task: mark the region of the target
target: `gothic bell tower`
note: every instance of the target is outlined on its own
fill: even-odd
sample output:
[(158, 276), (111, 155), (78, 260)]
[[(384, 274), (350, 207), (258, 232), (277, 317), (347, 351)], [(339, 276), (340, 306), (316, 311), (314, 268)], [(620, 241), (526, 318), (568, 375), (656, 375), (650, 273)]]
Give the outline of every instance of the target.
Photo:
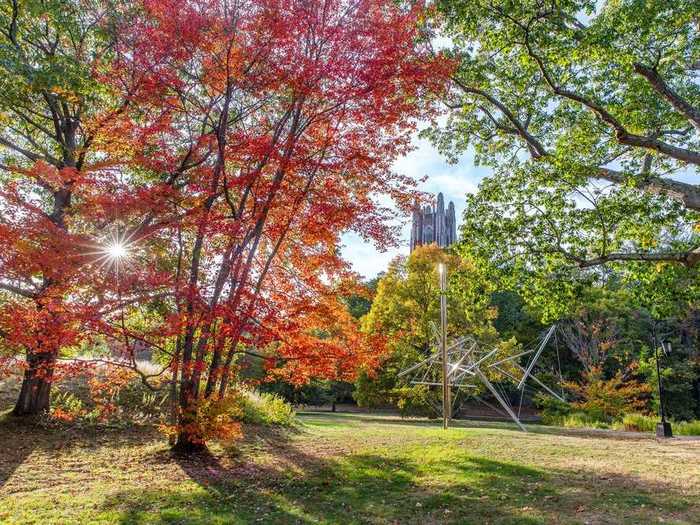
[(437, 196), (436, 202), (431, 205), (427, 205), (422, 207), (416, 202), (413, 210), (410, 246), (411, 253), (417, 246), (434, 243), (441, 247), (446, 247), (456, 242), (456, 223), (455, 208), (453, 202), (450, 202), (445, 210), (444, 195), (440, 192)]

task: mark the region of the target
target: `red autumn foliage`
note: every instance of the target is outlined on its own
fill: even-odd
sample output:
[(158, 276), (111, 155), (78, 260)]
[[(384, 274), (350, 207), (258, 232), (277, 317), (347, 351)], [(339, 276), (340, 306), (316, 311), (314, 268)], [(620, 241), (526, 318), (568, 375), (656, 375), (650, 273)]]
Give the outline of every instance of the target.
[(120, 126), (131, 138), (139, 167), (152, 174), (155, 186), (170, 185), (160, 205), (161, 228), (143, 242), (179, 256), (173, 263), (171, 316), (160, 329), (157, 346), (173, 348), (180, 379), (181, 442), (186, 449), (192, 437), (190, 414), (201, 399), (224, 395), (237, 354), (254, 351), (265, 356), (268, 368), (291, 381), (301, 382), (312, 376), (350, 378), (360, 365), (371, 364), (378, 356), (372, 343), (359, 335), (354, 321), (339, 300), (340, 285), (352, 276), (338, 252), (341, 232), (354, 230), (383, 247), (391, 242), (393, 232), (385, 225), (390, 213), (377, 204), (376, 195), (389, 194), (405, 206), (413, 200), (412, 181), (390, 171), (391, 162), (408, 148), (414, 119), (422, 115), (418, 100), (429, 91), (438, 89), (451, 64), (417, 47), (419, 8), (403, 9), (384, 0), (293, 2), (266, 0), (229, 5), (215, 1), (177, 2), (177, 10), (167, 2), (144, 1), (144, 18), (121, 27), (119, 55), (109, 76), (113, 86), (130, 85), (130, 79), (139, 78), (139, 89), (129, 89), (138, 113), (126, 112)]
[[(362, 335), (340, 298), (351, 293), (352, 274), (339, 249), (341, 233), (352, 230), (383, 248), (394, 242), (396, 232), (387, 224), (393, 213), (378, 202), (386, 194), (407, 211), (415, 199), (414, 181), (391, 171), (392, 161), (408, 150), (416, 120), (431, 112), (431, 95), (440, 91), (451, 69), (451, 62), (421, 47), (419, 28), (422, 6), (403, 7), (390, 0), (315, 0), (311, 1), (261, 0), (143, 0), (142, 4), (112, 13), (113, 46), (92, 73), (116, 103), (95, 117), (91, 142), (100, 152), (101, 164), (94, 169), (51, 170), (37, 163), (27, 177), (81, 192), (78, 237), (68, 228), (54, 233), (43, 223), (27, 237), (19, 229), (34, 227), (19, 215), (16, 224), (0, 232), (1, 246), (14, 259), (1, 262), (24, 279), (38, 252), (51, 244), (50, 255), (40, 259), (44, 274), (60, 270), (56, 307), (30, 305), (20, 323), (38, 315), (23, 338), (14, 319), (24, 303), (14, 302), (0, 323), (12, 333), (8, 337), (17, 348), (47, 346), (55, 358), (59, 349), (92, 334), (120, 339), (131, 361), (135, 344), (147, 345), (167, 358), (167, 366), (179, 381), (179, 447), (186, 451), (202, 444), (197, 414), (215, 399), (224, 399), (241, 355), (259, 355), (272, 376), (300, 383), (312, 377), (351, 379), (360, 367), (371, 368), (380, 356), (382, 342)], [(100, 231), (113, 231), (116, 226), (129, 256), (121, 258), (119, 268), (100, 266), (99, 255), (87, 263), (75, 264)], [(134, 323), (137, 312), (149, 312), (148, 322)], [(34, 243), (23, 256), (24, 238)], [(52, 340), (36, 343), (42, 333)], [(13, 189), (3, 196), (11, 203)]]
[[(104, 246), (119, 218), (132, 204), (127, 198), (111, 211), (101, 207), (103, 196), (125, 186), (123, 175), (105, 148), (119, 143), (119, 136), (109, 132), (129, 101), (119, 97), (117, 91), (108, 95), (88, 77), (99, 72), (112, 44), (101, 24), (109, 18), (112, 3), (63, 2), (60, 17), (52, 16), (56, 3), (14, 3), (11, 30), (0, 35), (4, 49), (15, 51), (14, 60), (3, 65), (3, 75), (16, 89), (3, 98), (4, 125), (0, 131), (2, 150), (0, 176), (0, 370), (24, 368), (24, 382), (14, 411), (15, 415), (35, 415), (48, 409), (51, 384), (57, 377), (72, 370), (77, 365), (58, 366), (62, 350), (86, 342), (93, 335), (88, 325), (119, 308), (110, 294), (114, 284), (105, 271)], [(135, 291), (150, 294), (157, 283), (150, 271), (130, 277)], [(138, 295), (118, 297), (128, 303), (138, 299)]]

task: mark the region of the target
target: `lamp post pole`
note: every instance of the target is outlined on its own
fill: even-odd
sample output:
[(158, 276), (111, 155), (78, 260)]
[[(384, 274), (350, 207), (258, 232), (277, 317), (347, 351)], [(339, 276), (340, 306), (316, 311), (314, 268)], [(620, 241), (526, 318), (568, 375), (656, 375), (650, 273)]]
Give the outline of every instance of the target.
[(448, 366), (447, 353), (446, 333), (447, 327), (447, 304), (446, 300), (447, 270), (444, 263), (439, 263), (438, 267), (440, 280), (440, 346), (442, 365), (442, 398), (443, 420), (443, 428), (447, 429), (449, 425), (451, 407)]
[[(657, 376), (657, 383), (659, 395), (659, 403), (661, 422), (657, 424), (656, 433), (656, 437), (667, 438), (673, 437), (671, 425), (666, 419), (665, 412), (665, 404), (663, 383), (661, 373), (658, 348), (659, 344), (656, 334), (656, 329), (654, 326), (653, 337)], [(664, 345), (663, 340), (660, 345)]]

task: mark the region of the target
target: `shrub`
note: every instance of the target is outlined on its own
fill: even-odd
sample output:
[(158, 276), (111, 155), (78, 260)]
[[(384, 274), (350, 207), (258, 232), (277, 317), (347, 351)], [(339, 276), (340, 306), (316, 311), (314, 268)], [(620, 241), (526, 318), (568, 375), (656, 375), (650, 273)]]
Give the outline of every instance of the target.
[(623, 429), (627, 431), (644, 432), (654, 432), (658, 421), (657, 417), (636, 413), (626, 414), (622, 419), (621, 424), (617, 425), (616, 428)]
[[(203, 443), (213, 438), (223, 441), (233, 441), (241, 436), (241, 423), (288, 426), (294, 422), (294, 412), (291, 406), (279, 396), (275, 394), (252, 392), (241, 389), (234, 390), (223, 399), (203, 399), (198, 401), (196, 405), (196, 412), (188, 416), (191, 422), (187, 428), (188, 432)], [(160, 429), (172, 438), (183, 428), (161, 423)]]
[(435, 417), (435, 411), (430, 401), (430, 396), (434, 395), (426, 385), (408, 386), (398, 387), (391, 390), (391, 397), (392, 401), (398, 409), (401, 417), (416, 416), (422, 416)]
[(120, 423), (141, 423), (160, 420), (169, 399), (169, 392), (167, 388), (154, 391), (145, 386), (136, 373), (131, 370), (122, 368), (105, 368), (89, 379), (90, 397), (95, 406), (96, 416), (101, 422)]
[(51, 393), (51, 409), (50, 416), (61, 421), (69, 422), (81, 417), (85, 416), (87, 412), (81, 399), (72, 392), (64, 392), (54, 388)]
[(51, 409), (46, 423), (67, 422), (80, 426), (102, 425), (103, 424), (125, 426), (131, 424), (141, 424), (162, 421), (168, 405), (169, 391), (166, 387), (166, 377), (161, 378), (160, 389), (154, 391), (147, 387), (133, 371), (125, 368), (98, 366), (64, 379), (51, 391)]
[(571, 413), (572, 408), (570, 404), (562, 401), (550, 395), (542, 393), (538, 393), (533, 400), (536, 407), (540, 410), (540, 414), (543, 424), (548, 425), (563, 425), (565, 417)]
[(695, 420), (693, 421), (687, 421), (676, 423), (674, 424), (673, 429), (674, 434), (677, 435), (700, 436), (700, 420)]
[(227, 396), (222, 399), (216, 399), (200, 400), (197, 405), (198, 412), (197, 417), (197, 422), (202, 433), (203, 442), (209, 439), (214, 438), (222, 440), (230, 440), (240, 437), (240, 423), (236, 420), (240, 419), (242, 410), (238, 399), (232, 396)]
[(233, 394), (221, 399), (201, 399), (193, 404), (193, 411), (189, 413), (183, 413), (183, 420), (188, 421), (183, 425), (172, 425), (165, 423), (159, 424), (159, 429), (173, 441), (179, 432), (186, 430), (193, 442), (202, 444), (211, 439), (226, 441), (235, 440), (241, 436), (241, 426), (240, 421), (242, 413), (239, 395)]
[(294, 411), (291, 405), (278, 395), (269, 393), (247, 392), (242, 392), (240, 403), (242, 412), (241, 417), (242, 421), (248, 423), (270, 425), (289, 426), (293, 424), (295, 415)]
[(566, 416), (563, 417), (563, 426), (571, 428), (587, 428), (604, 429), (609, 428), (609, 424), (596, 418), (593, 416), (585, 412), (574, 412)]
[(645, 409), (647, 403), (644, 399), (651, 391), (651, 387), (635, 380), (625, 380), (620, 372), (609, 379), (604, 379), (601, 369), (593, 369), (585, 374), (582, 383), (567, 383), (567, 387), (572, 390), (579, 400), (573, 403), (574, 407), (583, 412), (592, 420), (610, 423), (623, 417), (625, 413), (634, 412)]
[[(635, 413), (625, 415), (621, 423), (615, 425), (614, 429), (623, 429), (627, 431), (646, 432), (654, 432), (659, 421), (658, 417)], [(672, 422), (673, 431), (674, 435), (700, 436), (700, 420), (688, 421)]]

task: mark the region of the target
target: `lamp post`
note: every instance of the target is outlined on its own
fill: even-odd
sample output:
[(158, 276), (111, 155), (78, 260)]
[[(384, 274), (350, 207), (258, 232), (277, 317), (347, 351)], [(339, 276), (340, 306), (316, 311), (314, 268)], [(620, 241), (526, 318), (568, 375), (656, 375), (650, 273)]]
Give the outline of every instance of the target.
[(442, 364), (442, 398), (443, 420), (443, 428), (447, 429), (449, 425), (451, 406), (448, 367), (446, 338), (447, 322), (447, 304), (446, 299), (447, 277), (447, 270), (444, 263), (439, 263), (438, 267), (440, 282), (440, 348)]
[[(673, 437), (671, 424), (666, 420), (664, 391), (659, 360), (659, 354), (658, 350), (659, 344), (657, 340), (655, 327), (653, 330), (653, 337), (657, 376), (657, 383), (659, 395), (659, 402), (661, 422), (656, 425), (656, 434), (657, 438), (668, 438)], [(670, 350), (670, 343), (663, 341), (660, 343), (665, 354)]]

